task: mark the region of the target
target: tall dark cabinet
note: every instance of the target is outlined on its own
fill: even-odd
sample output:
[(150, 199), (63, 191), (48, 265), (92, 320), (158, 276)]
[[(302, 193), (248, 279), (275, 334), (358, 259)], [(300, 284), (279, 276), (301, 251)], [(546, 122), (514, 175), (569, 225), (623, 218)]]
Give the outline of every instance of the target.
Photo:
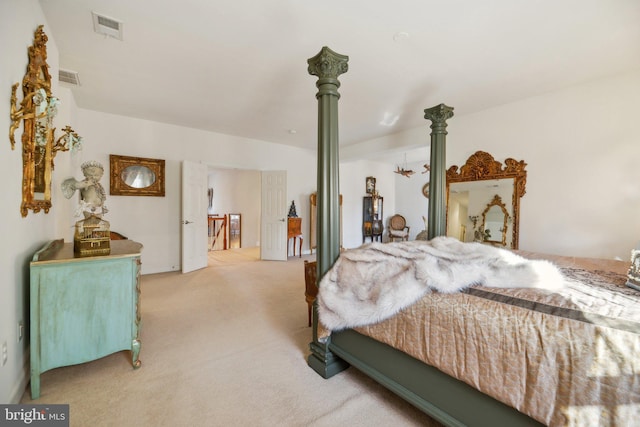
[(362, 230), (363, 234), (363, 244), (368, 237), (372, 241), (382, 241), (383, 225), (383, 197), (377, 197), (377, 207), (375, 210), (371, 196), (365, 196), (363, 199), (363, 226)]

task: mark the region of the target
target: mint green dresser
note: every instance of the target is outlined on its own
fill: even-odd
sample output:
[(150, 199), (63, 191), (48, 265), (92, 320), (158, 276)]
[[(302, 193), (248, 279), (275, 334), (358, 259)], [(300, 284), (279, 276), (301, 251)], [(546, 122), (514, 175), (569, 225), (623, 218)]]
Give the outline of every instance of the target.
[(34, 255), (30, 267), (30, 299), (31, 397), (36, 400), (40, 395), (40, 374), (54, 368), (88, 362), (122, 350), (131, 350), (134, 369), (140, 366), (139, 354), (141, 345), (139, 337), (140, 323), (140, 256), (142, 244), (128, 240), (115, 240), (110, 242), (111, 254), (106, 256), (84, 257), (74, 257), (73, 243), (65, 243), (60, 239), (47, 244)]

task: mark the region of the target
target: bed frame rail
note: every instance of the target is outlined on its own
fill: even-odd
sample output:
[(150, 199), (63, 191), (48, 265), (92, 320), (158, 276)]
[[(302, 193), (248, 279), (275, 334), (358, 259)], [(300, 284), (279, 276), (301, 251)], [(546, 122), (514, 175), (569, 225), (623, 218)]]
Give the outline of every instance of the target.
[[(507, 426), (542, 426), (542, 424), (520, 412), (482, 393), (465, 383), (449, 376), (441, 371), (387, 345), (369, 338), (353, 330), (347, 330), (333, 333), (330, 348), (332, 352), (401, 397), (446, 426), (460, 427), (465, 426), (484, 427)], [(373, 355), (363, 362), (360, 354)]]

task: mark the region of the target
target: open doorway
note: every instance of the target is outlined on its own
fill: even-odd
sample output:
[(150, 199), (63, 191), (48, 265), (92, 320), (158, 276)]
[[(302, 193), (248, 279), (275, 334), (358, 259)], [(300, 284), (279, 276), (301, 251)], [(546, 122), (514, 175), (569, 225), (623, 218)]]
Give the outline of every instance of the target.
[[(208, 211), (209, 219), (208, 238), (210, 254), (215, 251), (258, 248), (260, 244), (261, 177), (260, 171), (209, 167), (208, 174), (208, 192), (209, 200)], [(260, 253), (255, 250), (247, 252), (254, 253)]]

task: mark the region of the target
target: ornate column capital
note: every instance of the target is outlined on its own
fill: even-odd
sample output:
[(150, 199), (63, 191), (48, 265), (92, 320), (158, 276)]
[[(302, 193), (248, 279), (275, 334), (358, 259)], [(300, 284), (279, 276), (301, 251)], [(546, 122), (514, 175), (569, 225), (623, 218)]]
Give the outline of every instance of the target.
[(447, 106), (444, 104), (440, 104), (438, 105), (424, 110), (424, 118), (432, 121), (431, 127), (435, 133), (446, 133), (445, 129), (447, 125), (445, 121), (454, 116), (453, 109), (455, 108)]
[(348, 71), (348, 56), (339, 54), (324, 46), (317, 55), (307, 60), (308, 64), (308, 70), (309, 74), (318, 76), (321, 79), (326, 78), (337, 79), (338, 76)]
[[(338, 75), (348, 72), (348, 56), (339, 54), (324, 46), (317, 55), (307, 60), (308, 64), (308, 73), (319, 77), (318, 81), (315, 85), (319, 88), (325, 84), (331, 84), (335, 85), (337, 89), (340, 85), (338, 79)], [(338, 94), (336, 90), (334, 94)]]

